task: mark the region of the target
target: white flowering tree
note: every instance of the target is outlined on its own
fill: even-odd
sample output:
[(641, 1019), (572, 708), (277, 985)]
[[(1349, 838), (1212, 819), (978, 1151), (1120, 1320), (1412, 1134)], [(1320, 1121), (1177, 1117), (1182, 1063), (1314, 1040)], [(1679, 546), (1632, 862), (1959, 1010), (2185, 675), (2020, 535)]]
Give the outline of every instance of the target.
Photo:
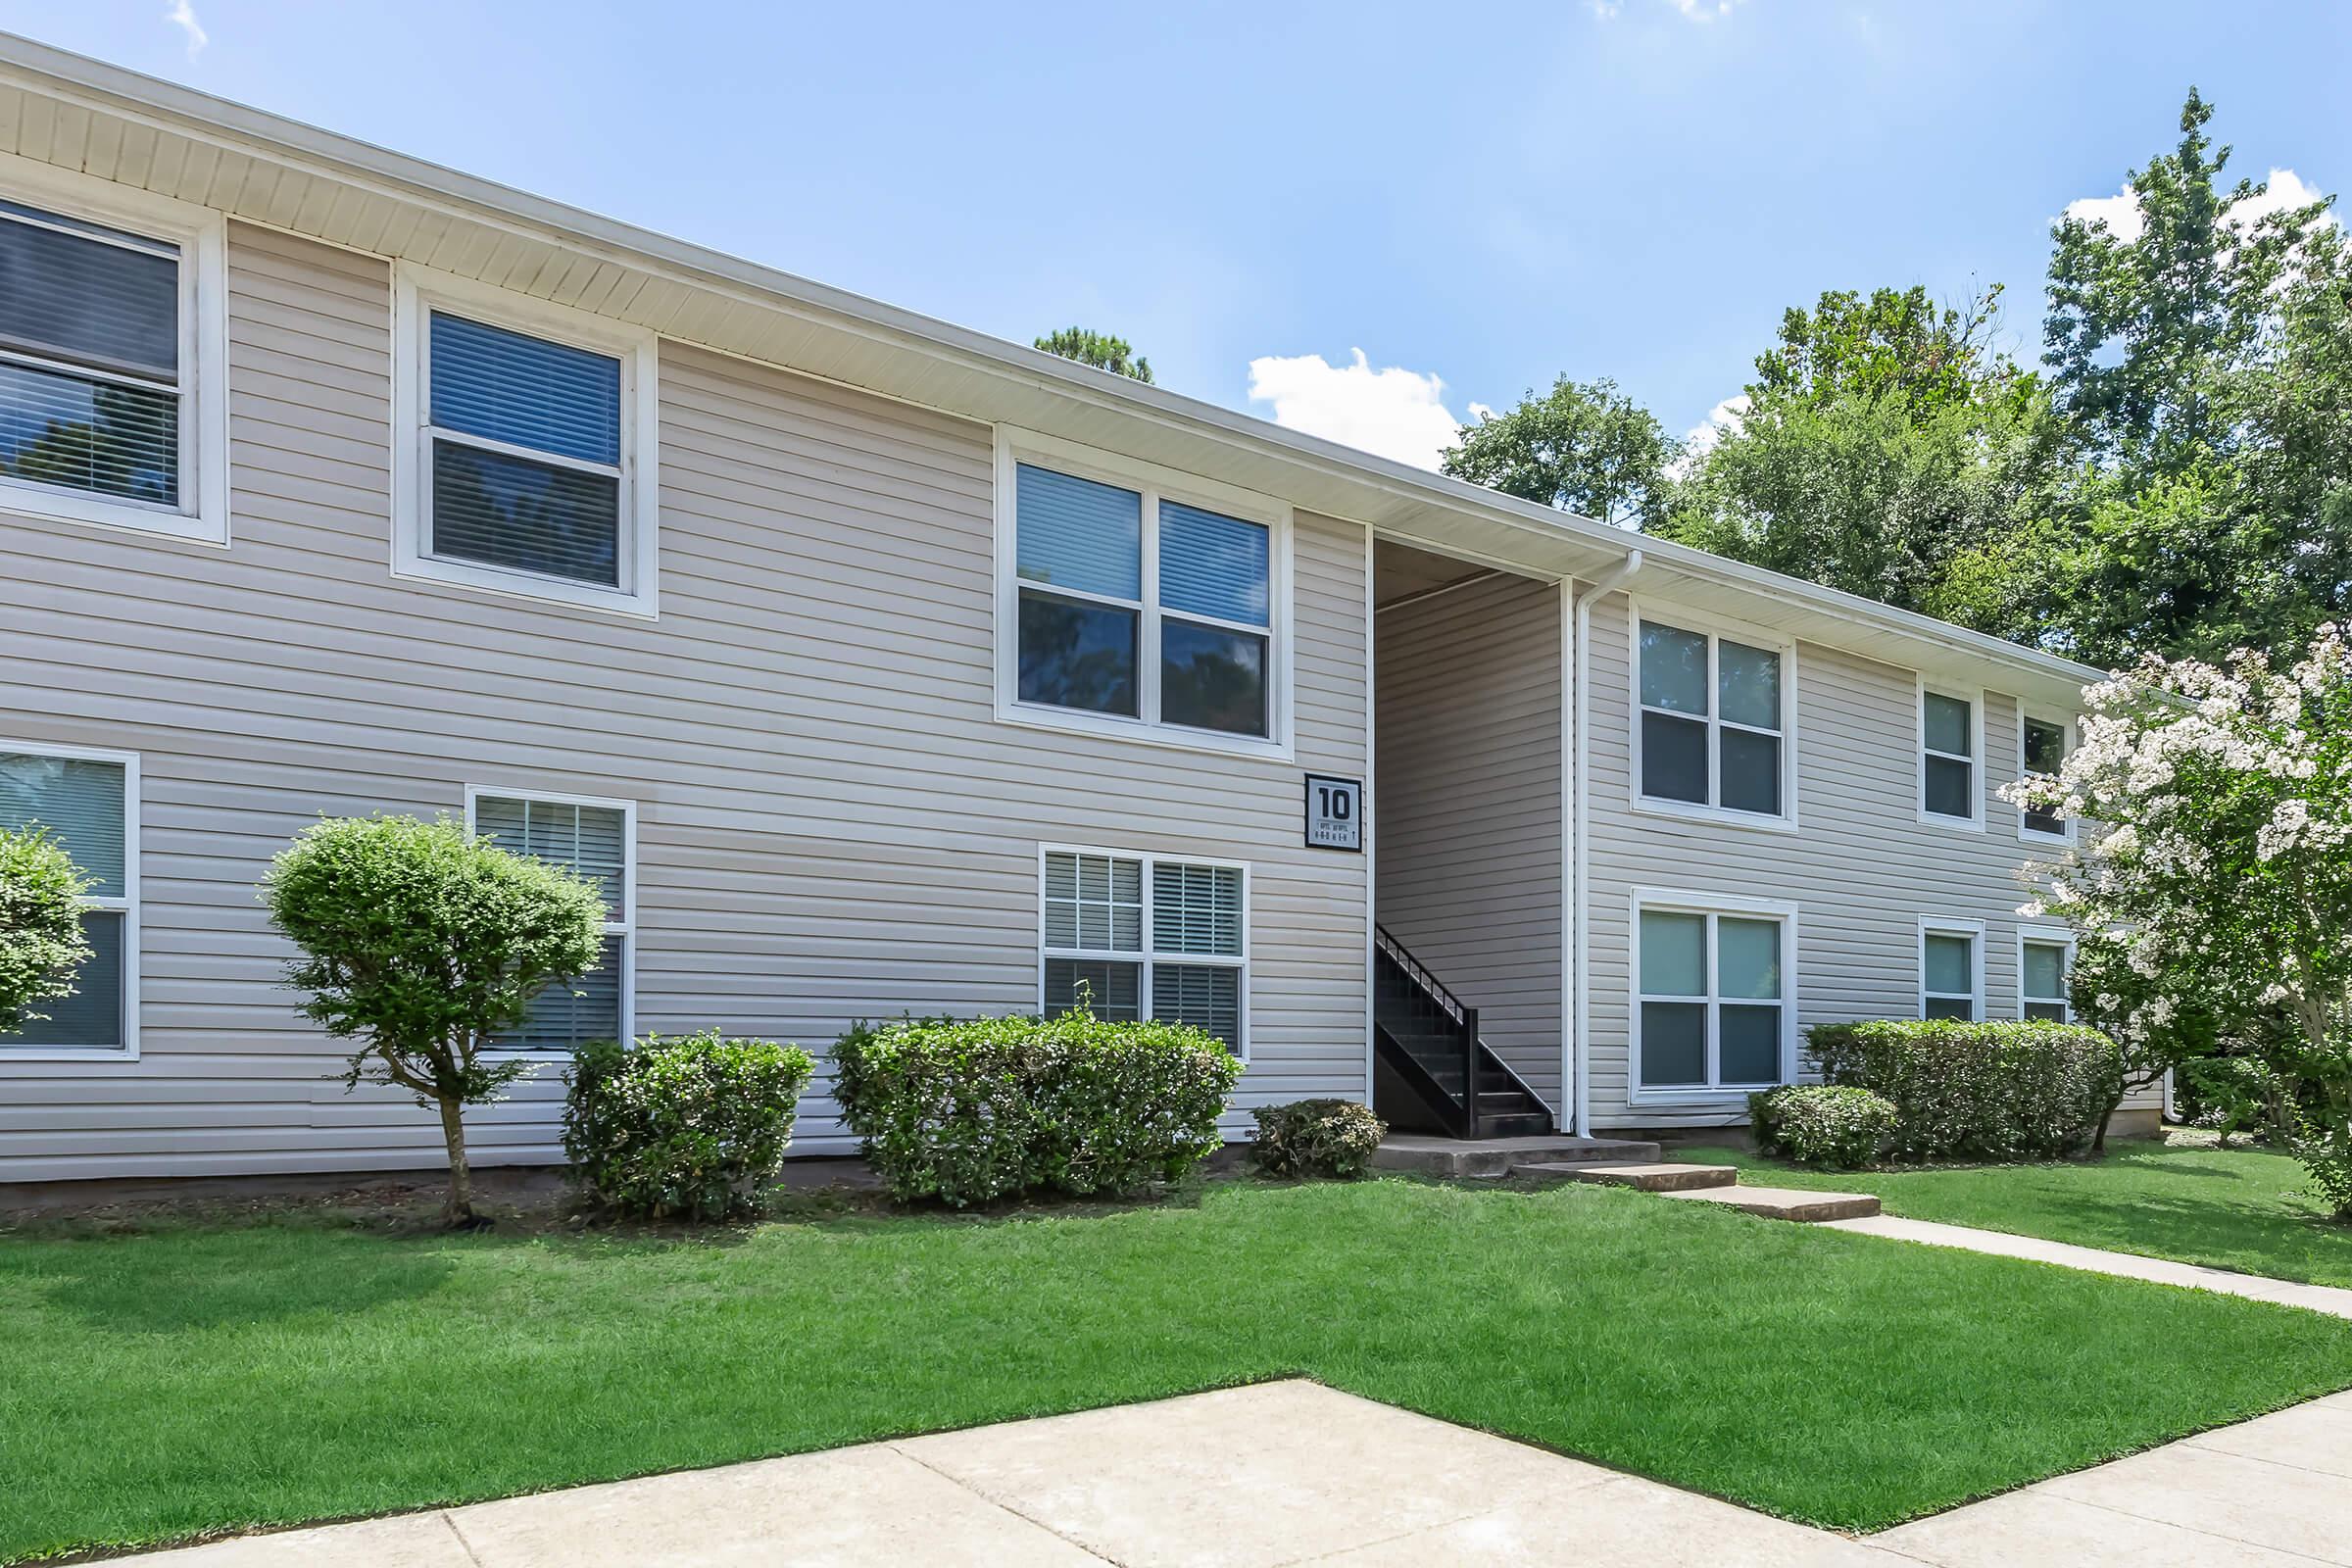
[(2138, 1084), (2226, 1042), (2255, 1051), (2296, 1085), (2302, 1109), (2291, 1143), (2319, 1193), (2343, 1219), (2352, 1220), (2352, 650), (2330, 625), (2288, 669), (2242, 651), (2227, 667), (2150, 656), (2136, 667), (2087, 689), (2081, 742), (2057, 777), (2031, 777), (2003, 791), (2007, 799), (2107, 825), (2035, 875), (2044, 888), (2023, 912), (2064, 916), (2078, 936), (2074, 991), (2080, 1012), (2122, 1042)]

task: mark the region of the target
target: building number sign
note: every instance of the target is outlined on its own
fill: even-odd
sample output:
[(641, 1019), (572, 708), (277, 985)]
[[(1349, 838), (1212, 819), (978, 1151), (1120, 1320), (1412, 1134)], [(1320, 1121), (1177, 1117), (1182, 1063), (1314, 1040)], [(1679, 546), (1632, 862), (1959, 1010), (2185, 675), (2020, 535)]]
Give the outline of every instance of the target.
[(1304, 824), (1303, 844), (1308, 848), (1361, 852), (1362, 780), (1311, 774), (1305, 776)]

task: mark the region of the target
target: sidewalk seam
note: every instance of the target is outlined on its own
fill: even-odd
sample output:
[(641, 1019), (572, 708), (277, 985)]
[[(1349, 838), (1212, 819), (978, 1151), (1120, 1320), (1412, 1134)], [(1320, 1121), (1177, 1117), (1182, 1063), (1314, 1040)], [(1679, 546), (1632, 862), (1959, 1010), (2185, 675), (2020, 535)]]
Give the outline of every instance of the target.
[(1110, 1556), (1089, 1544), (1072, 1537), (1049, 1523), (983, 1492), (956, 1476), (907, 1451), (896, 1442), (886, 1442), (883, 1446), (900, 1456), (969, 1494), (987, 1504), (1021, 1520), (1073, 1546), (1095, 1560), (1110, 1564), (1115, 1568), (1134, 1568), (1121, 1559)]

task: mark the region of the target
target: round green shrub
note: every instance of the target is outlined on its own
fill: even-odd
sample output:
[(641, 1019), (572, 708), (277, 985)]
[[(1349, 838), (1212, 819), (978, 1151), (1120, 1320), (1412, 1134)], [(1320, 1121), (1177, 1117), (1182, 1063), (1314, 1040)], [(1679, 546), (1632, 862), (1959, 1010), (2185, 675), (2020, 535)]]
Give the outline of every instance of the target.
[(1250, 1153), (1251, 1164), (1267, 1174), (1281, 1176), (1327, 1176), (1350, 1179), (1364, 1174), (1388, 1127), (1367, 1105), (1342, 1099), (1319, 1098), (1253, 1109), (1257, 1132)]
[(760, 1192), (779, 1170), (792, 1135), (800, 1094), (812, 1076), (814, 1062), (807, 1051), (767, 1041), (724, 1038), (715, 1029), (685, 1037), (647, 1036), (632, 1047), (602, 1043), (580, 1051), (569, 1074), (563, 1142), (582, 1188), (592, 1200), (618, 1212), (648, 1217), (720, 1218), (752, 1211)]
[(1751, 1126), (1760, 1150), (1799, 1162), (1836, 1169), (1854, 1169), (1871, 1162), (1893, 1135), (1899, 1118), (1895, 1106), (1883, 1097), (1866, 1089), (1830, 1085), (1790, 1085), (1750, 1097)]
[(1243, 1066), (1216, 1038), (1190, 1026), (1159, 1022), (1114, 1022), (1075, 1009), (1060, 1016), (908, 1020), (877, 1029), (860, 1024), (834, 1047), (834, 1096), (890, 1194), (903, 1200), (934, 1199), (958, 1206), (1047, 1188), (1074, 1195), (1122, 1194), (1178, 1177), (1222, 1145), (1216, 1123)]
[(1896, 1160), (1966, 1159), (1996, 1161), (2058, 1157), (2084, 1147), (2094, 1138), (2103, 1114), (2122, 1093), (2122, 1051), (2111, 1038), (2087, 1026), (2041, 1021), (1895, 1020), (1815, 1025), (1806, 1032), (1808, 1058), (1824, 1082), (1871, 1090), (1894, 1105), (1898, 1119), (1886, 1153)]
[(91, 956), (82, 923), (80, 900), (87, 883), (63, 847), (42, 829), (26, 831), (0, 830), (0, 1035), (11, 1034), (46, 1017), (35, 1004), (73, 995), (74, 973)]

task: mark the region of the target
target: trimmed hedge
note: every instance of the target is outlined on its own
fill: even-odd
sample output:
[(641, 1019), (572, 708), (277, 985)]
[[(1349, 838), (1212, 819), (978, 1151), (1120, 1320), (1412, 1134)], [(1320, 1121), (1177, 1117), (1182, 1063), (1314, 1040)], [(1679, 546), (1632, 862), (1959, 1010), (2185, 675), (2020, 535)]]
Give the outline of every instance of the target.
[(1894, 1135), (1898, 1122), (1897, 1108), (1884, 1097), (1859, 1087), (1821, 1084), (1785, 1086), (1749, 1097), (1751, 1127), (1760, 1150), (1797, 1162), (1837, 1169), (1854, 1169), (1869, 1163)]
[(1243, 1066), (1215, 1037), (1183, 1024), (1113, 1022), (1075, 1009), (1060, 1016), (909, 1020), (878, 1028), (860, 1024), (834, 1047), (834, 1095), (891, 1195), (901, 1200), (937, 1199), (956, 1207), (1046, 1188), (1073, 1195), (1123, 1194), (1177, 1177), (1222, 1146), (1216, 1123)]
[(1961, 1159), (2005, 1160), (2053, 1157), (2075, 1152), (2091, 1142), (2103, 1113), (2121, 1092), (2122, 1052), (2109, 1037), (2090, 1027), (2034, 1020), (1975, 1022), (1906, 1020), (1816, 1025), (1806, 1031), (1808, 1058), (1825, 1083), (1868, 1089), (1891, 1102), (1898, 1117), (1885, 1152), (1896, 1160)]
[(807, 1051), (766, 1041), (724, 1038), (714, 1029), (687, 1037), (647, 1036), (631, 1048), (608, 1042), (581, 1050), (569, 1074), (563, 1142), (585, 1193), (596, 1201), (622, 1212), (652, 1217), (716, 1218), (748, 1212), (782, 1164), (796, 1119), (798, 1098), (813, 1074), (813, 1060)]
[(1352, 1179), (1364, 1173), (1387, 1131), (1386, 1124), (1366, 1105), (1341, 1099), (1319, 1098), (1254, 1109), (1256, 1136), (1249, 1156), (1257, 1169), (1276, 1176), (1319, 1175)]

